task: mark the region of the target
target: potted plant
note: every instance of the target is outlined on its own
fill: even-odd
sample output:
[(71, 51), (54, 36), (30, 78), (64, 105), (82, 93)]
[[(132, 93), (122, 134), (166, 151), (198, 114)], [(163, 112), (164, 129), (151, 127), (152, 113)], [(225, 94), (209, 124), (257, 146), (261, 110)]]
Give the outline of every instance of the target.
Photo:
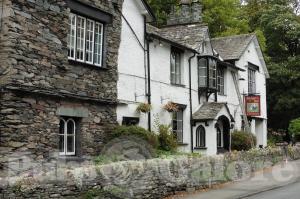
[(139, 103), (138, 107), (136, 109), (137, 112), (147, 113), (150, 112), (151, 108), (152, 108), (151, 105), (152, 104), (144, 103)]
[(179, 110), (179, 108), (177, 104), (172, 102), (169, 102), (163, 106), (163, 110), (164, 109), (169, 112), (178, 112)]

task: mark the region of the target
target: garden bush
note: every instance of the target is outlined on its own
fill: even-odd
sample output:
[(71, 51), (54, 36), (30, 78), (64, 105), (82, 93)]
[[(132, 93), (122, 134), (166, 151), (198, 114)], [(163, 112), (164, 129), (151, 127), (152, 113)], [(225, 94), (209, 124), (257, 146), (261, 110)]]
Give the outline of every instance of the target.
[[(232, 137), (231, 146), (232, 150), (242, 151), (242, 150), (246, 151), (251, 149), (251, 148), (256, 146), (256, 138), (252, 133), (248, 133), (241, 131), (235, 131), (232, 133)], [(252, 140), (253, 142), (253, 146), (251, 146)]]
[(159, 148), (160, 150), (169, 151), (176, 151), (177, 149), (177, 140), (173, 133), (172, 132), (170, 126), (166, 125), (158, 125), (158, 132)]
[(290, 122), (289, 129), (289, 134), (293, 137), (294, 141), (299, 141), (300, 139), (299, 140), (300, 136), (300, 118), (296, 118), (298, 119), (295, 119)]
[(150, 132), (145, 129), (141, 127), (135, 126), (116, 126), (106, 137), (106, 142), (107, 142), (115, 138), (122, 136), (136, 136), (143, 139), (149, 143), (154, 149), (157, 149), (159, 145), (158, 138), (156, 134), (152, 132)]

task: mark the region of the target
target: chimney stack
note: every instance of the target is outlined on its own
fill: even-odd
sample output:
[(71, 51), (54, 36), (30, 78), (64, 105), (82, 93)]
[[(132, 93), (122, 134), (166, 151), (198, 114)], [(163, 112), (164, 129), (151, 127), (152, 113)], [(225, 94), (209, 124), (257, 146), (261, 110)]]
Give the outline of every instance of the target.
[(202, 22), (202, 6), (200, 0), (181, 0), (179, 6), (179, 10), (177, 10), (173, 7), (171, 12), (167, 20), (167, 25), (174, 25), (187, 24), (198, 23)]

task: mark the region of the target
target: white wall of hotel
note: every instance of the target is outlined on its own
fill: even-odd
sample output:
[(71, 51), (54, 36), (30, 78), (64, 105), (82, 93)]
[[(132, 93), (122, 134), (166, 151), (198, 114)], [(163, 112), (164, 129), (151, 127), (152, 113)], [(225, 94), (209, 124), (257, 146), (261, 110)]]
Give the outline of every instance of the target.
[[(160, 124), (171, 124), (171, 115), (161, 107), (169, 101), (187, 105), (183, 116), (184, 124), (183, 128), (184, 134), (183, 141), (187, 145), (181, 146), (181, 150), (186, 151), (191, 151), (190, 141), (191, 137), (190, 132), (189, 98), (188, 79), (188, 58), (194, 54), (185, 50), (182, 62), (182, 78), (183, 86), (175, 86), (170, 84), (170, 44), (154, 40), (150, 45), (151, 77), (152, 105), (151, 115), (152, 123), (152, 129), (155, 130), (155, 120), (159, 120)], [(140, 117), (139, 125), (145, 128), (148, 128), (148, 123), (147, 114), (137, 113), (136, 110), (138, 103), (147, 101), (145, 94), (145, 82), (144, 51), (140, 46), (130, 29), (124, 20), (122, 20), (122, 25), (121, 42), (119, 50), (118, 71), (119, 71), (118, 92), (118, 99), (122, 102), (126, 102), (117, 106), (117, 120), (121, 125), (123, 117)], [(129, 0), (125, 0), (123, 6), (123, 13), (135, 31), (140, 41), (144, 41), (144, 22), (140, 7), (135, 1)], [(235, 116), (236, 124), (235, 128), (239, 129), (241, 121), (241, 112), (238, 108), (238, 100), (235, 92), (233, 83), (229, 72), (227, 70), (226, 75), (226, 82), (227, 96), (219, 96), (219, 101), (228, 102), (231, 114)], [(258, 136), (259, 144), (266, 144), (266, 116), (265, 93), (265, 82), (264, 75), (260, 73), (257, 76), (258, 90), (262, 97), (262, 108), (263, 112), (262, 116), (263, 120), (256, 120), (255, 126), (262, 130)], [(198, 86), (197, 67), (197, 62), (195, 57), (192, 61), (192, 93), (193, 111), (195, 111), (200, 107), (198, 99), (198, 94), (197, 90)], [(208, 154), (216, 154), (216, 133), (213, 125), (209, 125), (206, 129), (206, 140), (207, 150), (202, 152)], [(255, 50), (254, 45), (250, 45), (249, 48), (242, 57), (236, 64), (240, 67), (246, 69), (245, 66), (248, 60), (252, 63), (260, 66)], [(247, 72), (241, 72), (240, 76), (246, 80), (240, 83), (241, 92), (247, 92)]]

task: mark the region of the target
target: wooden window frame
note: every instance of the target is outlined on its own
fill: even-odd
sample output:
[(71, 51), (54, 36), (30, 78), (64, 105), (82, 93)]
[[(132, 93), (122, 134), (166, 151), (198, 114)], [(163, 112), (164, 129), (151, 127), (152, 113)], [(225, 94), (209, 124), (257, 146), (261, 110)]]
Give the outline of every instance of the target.
[[(60, 150), (59, 155), (62, 156), (75, 156), (76, 154), (76, 123), (74, 119), (72, 118), (60, 118), (60, 124), (62, 121), (64, 125), (63, 128), (63, 133), (59, 132), (59, 136), (63, 136), (64, 137), (63, 142), (63, 149), (62, 153)], [(73, 150), (72, 152), (68, 152), (68, 139), (66, 139), (70, 136), (74, 137), (73, 138)], [(69, 135), (68, 132), (68, 123), (71, 122), (73, 123), (73, 131), (72, 135)], [(60, 127), (61, 129), (61, 126)]]
[[(69, 24), (68, 43), (68, 60), (95, 66), (99, 67), (103, 67), (104, 65), (104, 46), (105, 42), (104, 31), (105, 29), (104, 24), (98, 21), (91, 18), (86, 17), (82, 15), (74, 13), (70, 13), (69, 18), (75, 16), (75, 39), (74, 50), (75, 48), (74, 56), (70, 56), (71, 52), (70, 45), (70, 41), (71, 31), (73, 27), (72, 24)], [(92, 42), (87, 39), (87, 21), (92, 22), (93, 26), (92, 57), (92, 61), (86, 59), (87, 51), (87, 42)], [(78, 49), (78, 43), (79, 39), (78, 34), (78, 19), (84, 19), (83, 44), (83, 46), (80, 46), (80, 49), (83, 50), (83, 55), (82, 59), (77, 57), (79, 56), (77, 55)], [(96, 46), (96, 25), (100, 27), (101, 29), (99, 33), (100, 36), (99, 45), (100, 48), (98, 53)], [(94, 61), (99, 59), (100, 61), (96, 63), (97, 62)], [(99, 56), (97, 59), (94, 57)]]

